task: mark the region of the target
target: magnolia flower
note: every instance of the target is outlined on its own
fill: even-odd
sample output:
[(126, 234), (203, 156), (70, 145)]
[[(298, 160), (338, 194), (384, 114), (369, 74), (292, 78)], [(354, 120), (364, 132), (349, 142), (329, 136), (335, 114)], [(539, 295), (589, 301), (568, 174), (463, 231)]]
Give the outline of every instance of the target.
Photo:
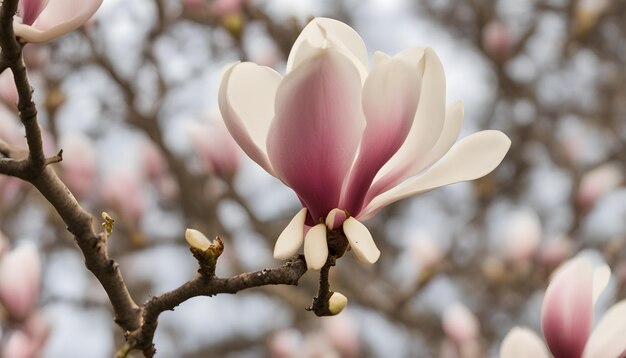
[(510, 27), (507, 23), (497, 20), (493, 20), (484, 27), (482, 35), (482, 44), (488, 54), (498, 59), (506, 59), (510, 54), (511, 49), (513, 45), (513, 41)]
[[(610, 308), (592, 331), (594, 304), (608, 283), (610, 276), (610, 271), (606, 265), (595, 269), (587, 259), (578, 257), (564, 263), (556, 272), (548, 287), (544, 298), (542, 312), (542, 328), (547, 346), (555, 358), (571, 358), (622, 357), (626, 352), (626, 341), (622, 337), (626, 331), (626, 300), (621, 301)], [(530, 356), (540, 358), (549, 356), (539, 337), (529, 329), (513, 328), (505, 338), (500, 349), (500, 357), (505, 358), (528, 357)]]
[(37, 305), (39, 299), (39, 295), (41, 274), (41, 265), (39, 256), (34, 245), (28, 244), (23, 244), (4, 256), (0, 262), (0, 302), (6, 309), (11, 317), (18, 321), (25, 320), (33, 312)]
[(95, 13), (102, 3), (102, 0), (83, 0), (79, 1), (71, 0), (20, 0), (18, 7), (18, 13), (14, 21), (14, 29), (15, 35), (23, 41), (33, 43), (47, 42), (79, 28)]
[[(489, 173), (500, 163), (510, 146), (509, 138), (499, 131), (485, 131), (473, 134), (454, 144), (459, 133), (463, 115), (463, 106), (459, 101), (446, 108), (445, 78), (442, 66), (435, 52), (429, 48), (412, 48), (392, 57), (381, 52), (375, 53), (373, 68), (368, 73), (368, 54), (362, 39), (352, 28), (338, 21), (325, 18), (316, 18), (307, 25), (295, 42), (289, 55), (284, 76), (269, 68), (247, 62), (234, 64), (225, 71), (219, 94), (219, 104), (227, 128), (243, 150), (269, 173), (293, 189), (304, 207), (294, 218), (278, 239), (274, 251), (274, 258), (285, 259), (297, 252), (303, 241), (308, 267), (317, 270), (324, 265), (328, 252), (325, 221), (329, 230), (342, 228), (352, 249), (360, 260), (371, 263), (376, 262), (380, 254), (369, 232), (361, 222), (393, 202), (449, 184), (481, 177)], [(304, 235), (304, 224), (313, 227)]]
[(446, 309), (442, 317), (442, 326), (446, 334), (456, 345), (461, 346), (468, 342), (476, 340), (479, 336), (480, 332), (480, 325), (478, 320), (474, 314), (464, 305), (459, 303), (455, 303)]

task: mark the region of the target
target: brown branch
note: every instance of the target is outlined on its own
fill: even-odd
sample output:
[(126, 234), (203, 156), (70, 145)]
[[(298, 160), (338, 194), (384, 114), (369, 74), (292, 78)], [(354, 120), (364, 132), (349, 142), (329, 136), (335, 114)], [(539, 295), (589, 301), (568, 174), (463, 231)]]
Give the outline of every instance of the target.
[(36, 187), (51, 204), (64, 221), (84, 255), (87, 268), (92, 271), (107, 292), (116, 315), (116, 322), (125, 330), (133, 330), (140, 326), (140, 308), (135, 304), (128, 291), (116, 262), (109, 258), (105, 241), (102, 236), (97, 234), (92, 225), (92, 216), (81, 207), (68, 189), (48, 165), (60, 161), (62, 152), (48, 159), (44, 155), (41, 130), (37, 118), (37, 110), (32, 98), (32, 91), (22, 56), (22, 46), (15, 37), (13, 30), (13, 19), (17, 6), (18, 0), (5, 0), (0, 9), (0, 32), (1, 62), (12, 69), (19, 98), (18, 104), (19, 116), (25, 128), (29, 152), (27, 159), (19, 161), (5, 158), (0, 160), (0, 173), (14, 176), (30, 182)]
[(269, 285), (297, 285), (300, 278), (307, 270), (306, 263), (302, 255), (296, 256), (280, 267), (241, 274), (230, 278), (221, 278), (200, 273), (193, 279), (174, 290), (152, 298), (144, 305), (143, 314), (143, 323), (139, 329), (131, 333), (127, 338), (127, 342), (116, 356), (122, 357), (134, 349), (142, 349), (145, 356), (152, 357), (156, 352), (152, 341), (157, 327), (159, 315), (164, 311), (171, 310), (191, 298), (201, 296), (212, 296), (223, 293), (233, 294), (246, 289)]

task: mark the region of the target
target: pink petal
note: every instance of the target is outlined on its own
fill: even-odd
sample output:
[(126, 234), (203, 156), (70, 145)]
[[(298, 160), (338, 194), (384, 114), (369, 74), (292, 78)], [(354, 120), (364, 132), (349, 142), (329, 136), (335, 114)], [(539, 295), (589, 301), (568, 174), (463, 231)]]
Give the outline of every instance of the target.
[(499, 358), (524, 358), (528, 357), (539, 358), (548, 358), (550, 357), (542, 340), (536, 333), (529, 329), (520, 327), (514, 327), (505, 337), (500, 347)]
[(35, 247), (31, 244), (23, 244), (2, 258), (0, 262), (0, 301), (12, 318), (18, 321), (24, 320), (33, 312), (37, 305), (39, 299), (39, 295), (41, 275), (41, 265), (38, 253)]
[(542, 310), (542, 330), (549, 349), (556, 358), (581, 357), (591, 330), (593, 315), (592, 286), (593, 282), (592, 267), (589, 261), (583, 258), (576, 258), (567, 262), (558, 269), (548, 287), (544, 298)]
[(373, 199), (359, 215), (359, 220), (365, 220), (387, 205), (402, 199), (429, 191), (442, 186), (464, 181), (473, 180), (487, 175), (500, 164), (511, 145), (510, 139), (503, 133), (493, 130), (488, 130), (472, 134), (455, 144), (447, 154), (435, 165), (423, 174), (408, 180)]
[(398, 151), (381, 170), (376, 178), (389, 182), (385, 185), (386, 189), (418, 173), (417, 161), (429, 151), (437, 141), (442, 131), (446, 113), (446, 82), (443, 67), (435, 52), (431, 49), (414, 48), (406, 51), (396, 56), (410, 61), (423, 72), (420, 98), (413, 125), (405, 142)]
[[(351, 60), (359, 71), (361, 77), (363, 81), (367, 75), (368, 61), (368, 55), (367, 50), (363, 41), (356, 31), (349, 26), (339, 21), (328, 18), (319, 17), (310, 21), (302, 31), (294, 43), (287, 60), (286, 70), (287, 74), (296, 68), (311, 55), (309, 48), (331, 48), (341, 53)], [(304, 55), (299, 52), (303, 50), (310, 53)], [(308, 43), (308, 46), (301, 46)]]
[[(415, 158), (412, 165), (416, 173), (420, 172), (442, 158), (450, 149), (457, 139), (461, 130), (464, 114), (462, 102), (458, 101), (448, 106), (443, 129), (440, 136), (435, 144), (425, 155)], [(399, 182), (405, 179), (406, 172), (400, 171), (394, 171), (376, 181), (372, 187), (368, 191), (365, 202), (367, 204), (375, 197), (394, 186)]]
[(22, 18), (22, 23), (28, 25), (32, 25), (37, 18), (41, 12), (46, 1), (40, 0), (20, 0), (18, 6), (19, 6), (18, 11), (19, 16)]
[(623, 357), (626, 353), (626, 339), (624, 339), (626, 331), (626, 300), (623, 300), (611, 307), (602, 318), (593, 331), (585, 348), (584, 355), (585, 358), (607, 357)]
[(282, 78), (280, 74), (270, 68), (247, 62), (233, 65), (224, 72), (219, 92), (219, 106), (226, 125), (232, 136), (247, 155), (269, 173), (275, 176), (274, 171), (267, 157), (266, 141), (271, 122), (274, 116), (274, 108), (276, 93)]
[(310, 215), (314, 222), (326, 216), (330, 210), (338, 206), (342, 186), (354, 159), (363, 128), (364, 121), (361, 106), (361, 87), (359, 75), (352, 63), (341, 54), (333, 50), (320, 50), (318, 55), (298, 67), (283, 79), (276, 96), (276, 115), (272, 124), (268, 138), (268, 154), (273, 167), (279, 178), (292, 188), (309, 211)]
[(23, 332), (18, 330), (12, 333), (2, 348), (0, 356), (4, 357), (21, 358), (32, 358), (34, 354), (35, 347), (32, 346), (31, 339)]
[(24, 41), (33, 43), (49, 41), (63, 35), (80, 27), (91, 18), (101, 5), (102, 0), (84, 0), (80, 1), (72, 0), (49, 0), (47, 4), (32, 25), (14, 23), (14, 29), (16, 36), (20, 37)]
[(363, 107), (367, 123), (361, 144), (358, 157), (354, 167), (351, 172), (349, 181), (340, 207), (345, 209), (353, 215), (357, 215), (362, 206), (367, 192), (377, 172), (396, 152), (402, 145), (408, 134), (414, 119), (420, 94), (420, 75), (417, 67), (401, 59), (394, 58), (376, 67), (367, 78), (363, 91)]

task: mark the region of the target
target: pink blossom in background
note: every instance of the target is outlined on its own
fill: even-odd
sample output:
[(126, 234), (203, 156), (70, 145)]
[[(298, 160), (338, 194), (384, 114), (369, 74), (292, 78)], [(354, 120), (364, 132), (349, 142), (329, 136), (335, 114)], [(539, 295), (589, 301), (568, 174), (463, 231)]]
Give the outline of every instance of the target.
[(11, 108), (15, 108), (19, 98), (12, 71), (9, 69), (5, 69), (0, 75), (0, 98), (5, 104)]
[(241, 151), (236, 143), (226, 128), (222, 120), (207, 120), (209, 121), (191, 123), (188, 128), (188, 132), (194, 152), (204, 170), (208, 173), (222, 178), (229, 179), (233, 177), (238, 169), (241, 162)]
[(577, 198), (579, 205), (584, 209), (590, 209), (597, 201), (616, 188), (623, 182), (623, 177), (622, 170), (616, 163), (605, 163), (585, 173), (582, 178), (578, 189)]
[(206, 2), (206, 0), (182, 0), (183, 6), (190, 9), (191, 10), (201, 8)]
[(345, 358), (356, 358), (360, 356), (359, 353), (359, 331), (358, 326), (349, 313), (324, 318), (321, 323), (323, 332), (329, 342), (339, 354), (340, 357)]
[(3, 347), (0, 353), (2, 357), (23, 358), (35, 358), (35, 352), (32, 346), (29, 338), (23, 331), (17, 330), (10, 333), (9, 337)]
[(142, 145), (141, 152), (142, 156), (143, 170), (146, 177), (149, 181), (157, 180), (167, 173), (167, 165), (162, 153), (160, 149), (151, 141), (146, 141), (144, 145)]
[[(284, 76), (269, 68), (246, 62), (232, 65), (224, 73), (219, 95), (219, 105), (227, 127), (234, 138), (248, 156), (295, 191), (305, 209), (298, 213), (278, 239), (274, 251), (274, 258), (286, 259), (295, 254), (303, 244), (309, 268), (318, 270), (325, 263), (328, 252), (325, 229), (322, 223), (333, 209), (345, 210), (349, 215), (342, 227), (353, 251), (361, 261), (371, 263), (378, 261), (380, 253), (367, 229), (360, 221), (368, 219), (384, 207), (401, 199), (456, 182), (476, 179), (489, 173), (500, 163), (510, 146), (509, 138), (499, 131), (484, 131), (470, 135), (455, 144), (462, 124), (463, 106), (459, 101), (446, 108), (444, 70), (435, 52), (429, 48), (412, 48), (392, 57), (381, 52), (375, 53), (373, 68), (368, 72), (368, 53), (360, 36), (350, 27), (338, 21), (325, 18), (316, 18), (307, 25), (294, 44), (289, 55)], [(314, 227), (304, 237), (304, 224)]]
[(221, 17), (234, 14), (239, 13), (244, 5), (248, 0), (215, 0), (211, 2), (210, 10), (213, 14)]
[[(547, 347), (555, 358), (581, 358), (620, 357), (626, 353), (626, 342), (623, 338), (626, 331), (626, 301), (619, 302), (610, 308), (592, 331), (594, 304), (609, 282), (611, 272), (606, 265), (594, 269), (587, 258), (577, 257), (566, 262), (556, 270), (545, 294), (542, 311), (542, 329)], [(532, 331), (521, 328), (513, 328), (505, 338), (500, 349), (500, 357), (511, 358), (531, 356), (539, 358), (549, 356), (545, 350), (541, 350), (538, 345), (539, 338)]]
[(108, 209), (115, 210), (119, 215), (123, 216), (123, 221), (127, 222), (135, 226), (139, 223), (145, 212), (145, 209), (143, 186), (140, 175), (131, 171), (116, 170), (108, 175), (104, 180), (99, 191), (104, 205)]
[(64, 150), (63, 159), (61, 163), (63, 178), (66, 184), (75, 196), (79, 199), (85, 199), (92, 193), (95, 184), (96, 166), (96, 153), (94, 147), (94, 143), (87, 137), (79, 133), (72, 133), (62, 137), (61, 146)]
[(464, 305), (460, 303), (456, 303), (449, 306), (443, 313), (442, 322), (443, 329), (447, 336), (459, 347), (469, 342), (474, 341), (480, 337), (480, 325), (478, 320), (474, 314)]
[(546, 240), (540, 247), (538, 257), (540, 263), (545, 266), (554, 268), (573, 255), (574, 249), (570, 238), (566, 237), (561, 237), (556, 239)]
[(527, 208), (520, 209), (512, 213), (509, 217), (506, 230), (504, 234), (504, 244), (502, 253), (504, 258), (512, 262), (520, 263), (525, 262), (531, 259), (537, 251), (541, 242), (542, 236), (542, 227), (538, 216), (532, 209)]
[(0, 302), (5, 308), (11, 318), (17, 321), (22, 321), (26, 319), (33, 313), (36, 308), (39, 298), (41, 275), (41, 264), (38, 252), (35, 246), (31, 244), (22, 244), (4, 256), (0, 261)]
[(439, 264), (446, 254), (446, 252), (439, 243), (435, 241), (431, 236), (421, 238), (413, 238), (413, 239), (410, 245), (410, 254), (422, 269), (429, 269)]
[(52, 40), (76, 29), (83, 25), (91, 18), (101, 5), (102, 0), (84, 0), (80, 1), (68, 0), (22, 0), (19, 2), (18, 13), (14, 22), (14, 29), (15, 35), (24, 41), (32, 43), (45, 42)]
[(499, 20), (493, 20), (486, 25), (483, 29), (482, 38), (482, 44), (488, 54), (493, 57), (499, 59), (505, 59), (510, 56), (510, 52), (513, 45), (513, 40), (510, 27), (507, 23)]
[(0, 260), (1, 260), (3, 255), (8, 251), (10, 247), (10, 243), (7, 237), (0, 231)]

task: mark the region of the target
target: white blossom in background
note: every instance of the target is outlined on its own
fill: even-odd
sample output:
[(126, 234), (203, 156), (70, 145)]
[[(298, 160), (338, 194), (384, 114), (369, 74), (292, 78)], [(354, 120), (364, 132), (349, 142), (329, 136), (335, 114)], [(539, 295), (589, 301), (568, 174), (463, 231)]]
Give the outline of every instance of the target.
[(538, 249), (542, 238), (542, 227), (538, 216), (532, 209), (527, 208), (516, 210), (516, 211), (510, 214), (504, 236), (504, 241), (502, 254), (506, 260), (518, 263), (525, 262), (532, 258)]

